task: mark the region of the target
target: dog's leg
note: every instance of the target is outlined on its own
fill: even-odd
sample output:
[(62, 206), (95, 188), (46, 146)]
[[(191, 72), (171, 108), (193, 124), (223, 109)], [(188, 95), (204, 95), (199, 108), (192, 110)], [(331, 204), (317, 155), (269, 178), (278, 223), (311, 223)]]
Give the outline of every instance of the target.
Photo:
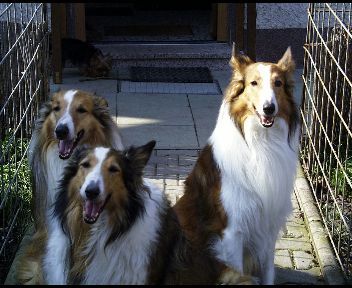
[(225, 230), (223, 237), (216, 245), (215, 248), (217, 252), (217, 257), (227, 265), (231, 267), (237, 271), (243, 276), (243, 262), (244, 240), (242, 231)]
[(274, 258), (275, 252), (274, 254), (275, 249), (273, 247), (267, 254), (264, 262), (264, 266), (262, 272), (262, 284), (265, 285), (274, 285), (275, 275)]
[(64, 233), (59, 222), (56, 218), (51, 218), (49, 237), (46, 249), (46, 253), (44, 257), (44, 273), (47, 284), (55, 284), (57, 285), (66, 284), (67, 280), (68, 270), (68, 256), (70, 244), (68, 237)]

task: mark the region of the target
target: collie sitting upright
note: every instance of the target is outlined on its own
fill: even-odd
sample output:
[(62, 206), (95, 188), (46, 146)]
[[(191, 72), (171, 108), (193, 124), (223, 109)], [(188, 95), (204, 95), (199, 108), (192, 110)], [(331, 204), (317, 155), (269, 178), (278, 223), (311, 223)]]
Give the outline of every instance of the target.
[(143, 171), (156, 142), (152, 141), (143, 146), (129, 148), (123, 151), (103, 147), (89, 148), (82, 147), (76, 151), (70, 160), (60, 184), (54, 211), (55, 232), (50, 235), (42, 265), (46, 283), (53, 284), (214, 284), (231, 275), (231, 283), (251, 284), (250, 277), (243, 277), (235, 271), (229, 269), (216, 259), (211, 257), (208, 250), (202, 250), (190, 245), (184, 236), (174, 212), (162, 191), (143, 177)]
[(46, 215), (49, 208), (54, 203), (57, 181), (61, 176), (64, 166), (68, 163), (65, 160), (69, 158), (76, 147), (83, 144), (88, 144), (93, 146), (104, 145), (108, 145), (119, 149), (123, 149), (121, 138), (116, 124), (112, 119), (109, 112), (108, 105), (105, 99), (81, 90), (69, 90), (54, 93), (50, 101), (43, 105), (32, 136), (29, 151), (29, 159), (34, 181), (34, 209), (35, 223), (42, 222), (46, 219)]
[(278, 235), (292, 209), (291, 197), (298, 158), (298, 143), (300, 124), (298, 113), (293, 97), (293, 73), (295, 65), (289, 47), (278, 63), (254, 62), (244, 55), (233, 55), (230, 62), (233, 69), (233, 75), (221, 105), (215, 129), (201, 153), (195, 167), (186, 181), (185, 194), (175, 206), (181, 225), (190, 239), (201, 242), (212, 250), (214, 257), (238, 271), (247, 273), (257, 276), (261, 284), (274, 284), (274, 257), (275, 243)]
[(31, 140), (29, 150), (29, 161), (32, 173), (33, 189), (33, 206), (34, 222), (36, 231), (31, 242), (26, 249), (17, 271), (17, 283), (42, 284), (42, 273), (38, 263), (44, 248), (41, 244), (45, 242), (48, 233), (54, 228), (50, 227), (51, 209), (56, 197), (57, 184), (67, 163), (74, 150), (81, 145), (88, 144), (92, 146), (103, 145), (108, 145), (119, 149), (123, 149), (121, 138), (116, 124), (110, 116), (107, 101), (103, 98), (81, 90), (70, 90), (56, 92), (49, 101), (43, 104)]

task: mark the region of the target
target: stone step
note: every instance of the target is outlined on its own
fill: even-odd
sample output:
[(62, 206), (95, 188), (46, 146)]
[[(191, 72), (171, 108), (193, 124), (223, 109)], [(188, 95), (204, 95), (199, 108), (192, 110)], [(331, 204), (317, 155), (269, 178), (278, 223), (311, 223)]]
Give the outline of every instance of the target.
[(209, 42), (205, 43), (159, 43), (104, 43), (100, 42), (91, 44), (102, 50), (103, 53), (112, 55), (113, 59), (113, 65), (118, 67), (137, 66), (162, 67), (180, 67), (184, 66), (191, 67), (197, 67), (204, 66), (213, 69), (221, 69), (228, 66), (228, 64), (231, 54), (231, 47), (226, 43)]

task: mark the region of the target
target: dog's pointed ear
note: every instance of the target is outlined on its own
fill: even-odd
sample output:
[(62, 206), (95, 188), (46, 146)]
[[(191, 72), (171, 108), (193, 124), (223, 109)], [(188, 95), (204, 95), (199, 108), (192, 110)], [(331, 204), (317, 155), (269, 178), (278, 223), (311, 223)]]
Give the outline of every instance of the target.
[(142, 173), (143, 170), (147, 163), (156, 144), (156, 141), (153, 140), (142, 146), (136, 147), (130, 147), (125, 153), (126, 158), (127, 158), (132, 162), (130, 162), (134, 171), (137, 173)]
[(286, 51), (282, 57), (278, 62), (277, 65), (283, 70), (287, 72), (293, 72), (295, 68), (295, 63), (292, 56), (291, 48), (289, 46)]
[(231, 59), (230, 60), (230, 65), (235, 71), (242, 72), (246, 66), (247, 66), (253, 63), (253, 61), (246, 55), (241, 51), (238, 54), (236, 51), (235, 43), (233, 43)]

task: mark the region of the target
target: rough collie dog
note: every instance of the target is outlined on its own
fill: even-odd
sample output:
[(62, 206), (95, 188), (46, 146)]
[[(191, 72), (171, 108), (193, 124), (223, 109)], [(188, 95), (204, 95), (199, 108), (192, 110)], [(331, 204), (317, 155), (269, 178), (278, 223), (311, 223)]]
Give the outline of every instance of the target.
[(20, 283), (37, 283), (39, 275), (34, 270), (35, 263), (42, 249), (37, 243), (43, 243), (47, 236), (47, 230), (52, 228), (47, 226), (50, 215), (50, 209), (54, 202), (56, 193), (57, 183), (60, 178), (68, 159), (76, 148), (83, 144), (88, 144), (93, 146), (104, 145), (108, 145), (118, 149), (123, 149), (121, 138), (116, 124), (112, 119), (109, 113), (108, 105), (105, 99), (81, 90), (69, 90), (54, 93), (50, 101), (44, 104), (40, 111), (31, 140), (29, 150), (29, 161), (32, 173), (33, 189), (33, 207), (34, 221), (36, 232), (31, 243), (28, 247), (21, 265), (18, 269), (18, 278)]
[(299, 118), (293, 97), (293, 82), (292, 78), (295, 65), (289, 47), (278, 63), (253, 62), (246, 55), (233, 55), (229, 64), (233, 67), (233, 75), (221, 105), (215, 129), (201, 153), (193, 170), (186, 180), (185, 194), (175, 206), (182, 227), (190, 239), (211, 249), (215, 258), (238, 271), (255, 275), (261, 284), (274, 284), (274, 254), (275, 244), (279, 231), (285, 223), (287, 217), (291, 212), (291, 197), (298, 158)]
[(44, 279), (49, 284), (210, 284), (222, 281), (224, 277), (232, 276), (231, 282), (246, 284), (251, 283), (249, 277), (244, 277), (232, 270), (232, 274), (222, 263), (210, 257), (209, 251), (190, 246), (180, 229), (176, 216), (164, 194), (148, 180), (143, 178), (143, 171), (156, 142), (152, 141), (143, 146), (133, 147), (120, 151), (103, 147), (89, 148), (82, 147), (76, 151), (65, 170), (56, 201), (52, 226), (56, 227), (55, 232), (50, 235), (43, 261)]
[(29, 151), (29, 160), (34, 182), (34, 212), (36, 224), (44, 219), (48, 210), (55, 200), (56, 187), (58, 179), (60, 178), (64, 167), (67, 163), (65, 160), (69, 158), (74, 150), (78, 145), (87, 144), (94, 146), (103, 145), (108, 145), (119, 149), (123, 149), (121, 138), (116, 124), (112, 119), (109, 112), (108, 105), (105, 99), (81, 90), (69, 90), (54, 93), (50, 101), (44, 104), (41, 110), (31, 139)]

